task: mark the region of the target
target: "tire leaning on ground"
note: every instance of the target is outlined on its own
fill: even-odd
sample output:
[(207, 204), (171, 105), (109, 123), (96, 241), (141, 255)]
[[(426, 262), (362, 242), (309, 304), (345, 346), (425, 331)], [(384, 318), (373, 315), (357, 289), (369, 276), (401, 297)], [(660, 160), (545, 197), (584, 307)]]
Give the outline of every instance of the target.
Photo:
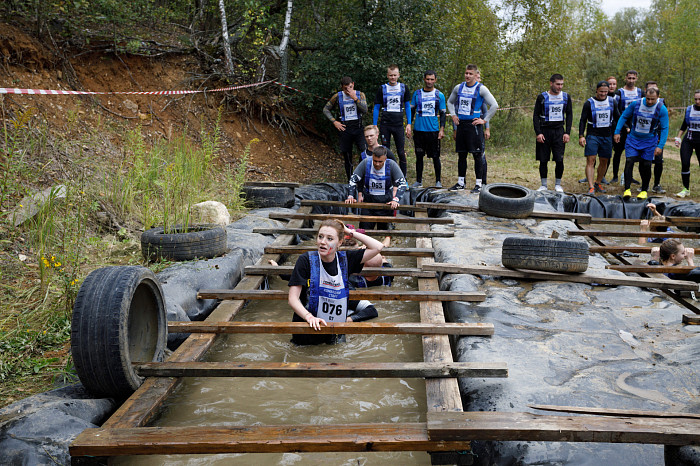
[(257, 208), (280, 207), (289, 208), (293, 206), (295, 202), (294, 189), (289, 187), (246, 186), (243, 186), (242, 190), (245, 195), (246, 201), (252, 206)]
[(567, 272), (578, 273), (587, 271), (589, 256), (588, 243), (581, 241), (563, 240), (544, 238), (516, 237), (506, 237), (503, 243), (502, 250), (502, 264), (506, 267), (511, 268), (553, 272)]
[(141, 385), (143, 379), (134, 373), (132, 362), (162, 362), (167, 342), (167, 324), (164, 300), (161, 287), (152, 271), (144, 267), (130, 266), (115, 266), (98, 269), (89, 274), (81, 286), (74, 305), (71, 329), (71, 351), (76, 371), (82, 383), (91, 394), (102, 397), (126, 398)]
[(509, 218), (526, 218), (531, 214), (534, 208), (535, 197), (533, 192), (529, 188), (515, 184), (505, 183), (493, 183), (482, 187), (479, 197), (479, 209), (487, 214), (498, 217)]
[(225, 254), (227, 250), (227, 235), (225, 227), (217, 225), (196, 225), (188, 227), (186, 231), (181, 227), (176, 226), (173, 233), (164, 233), (163, 226), (147, 230), (141, 236), (141, 242), (142, 254), (146, 260), (166, 259), (176, 261), (184, 261), (199, 258), (212, 258)]

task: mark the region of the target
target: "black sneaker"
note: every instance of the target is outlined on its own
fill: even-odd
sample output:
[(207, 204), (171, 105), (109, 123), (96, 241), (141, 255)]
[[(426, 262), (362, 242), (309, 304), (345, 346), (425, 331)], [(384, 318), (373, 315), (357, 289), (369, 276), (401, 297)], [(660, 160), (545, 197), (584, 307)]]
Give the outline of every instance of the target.
[(614, 184), (619, 182), (619, 180), (617, 176), (615, 176), (610, 180), (609, 184)]
[(469, 192), (472, 193), (480, 193), (481, 186), (479, 185), (475, 185), (475, 187)]
[(657, 185), (652, 188), (652, 191), (659, 194), (663, 194), (667, 192), (666, 191), (661, 185)]
[(449, 190), (450, 191), (464, 190), (465, 189), (465, 185), (464, 185), (457, 183), (456, 184), (452, 186)]
[(588, 179), (586, 178), (581, 178), (583, 179), (579, 179), (578, 182), (579, 183), (587, 183), (588, 181)]
[(641, 183), (633, 178), (632, 177), (631, 183), (634, 184), (641, 184)]

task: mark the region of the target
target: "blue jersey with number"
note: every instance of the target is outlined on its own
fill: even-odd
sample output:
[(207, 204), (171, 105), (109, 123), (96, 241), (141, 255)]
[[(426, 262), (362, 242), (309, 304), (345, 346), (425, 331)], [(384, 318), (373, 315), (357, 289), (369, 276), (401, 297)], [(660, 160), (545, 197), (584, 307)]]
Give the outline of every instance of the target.
[[(338, 94), (338, 102), (340, 113), (340, 118), (342, 122), (348, 121), (352, 121), (359, 120), (361, 117), (357, 103), (351, 98), (348, 97), (344, 92), (340, 91)], [(359, 99), (359, 91), (356, 91), (358, 96)]]
[(590, 104), (592, 119), (592, 121), (587, 122), (594, 128), (608, 128), (612, 126), (612, 121), (614, 109), (614, 99), (611, 97), (607, 97), (605, 101), (599, 101), (591, 97), (588, 100)]
[(457, 115), (460, 120), (472, 120), (481, 118), (481, 113), (483, 102), (482, 96), (480, 95), (481, 83), (476, 83), (472, 86), (468, 86), (466, 82), (462, 82), (458, 90), (457, 103)]
[(569, 96), (565, 91), (555, 96), (546, 91), (542, 93), (544, 100), (543, 104), (544, 112), (543, 118), (545, 122), (565, 122), (566, 109), (569, 104)]
[(349, 295), (348, 266), (347, 261), (347, 256), (345, 251), (338, 251), (336, 255), (338, 263), (337, 265), (340, 271), (344, 285), (341, 289), (331, 292), (326, 287), (322, 287), (320, 281), (320, 267), (322, 267), (318, 251), (311, 251), (309, 254), (310, 269), (309, 294), (307, 305), (307, 309), (312, 315), (317, 316), (319, 297), (326, 297), (336, 299), (347, 299)]
[(693, 105), (691, 105), (686, 108), (685, 117), (685, 122), (687, 126), (687, 129), (689, 132), (698, 133), (700, 134), (700, 110), (695, 110)]
[(435, 88), (430, 92), (426, 92), (422, 89), (419, 89), (414, 92), (411, 102), (411, 107), (416, 107), (416, 116), (414, 129), (417, 131), (432, 132), (439, 131), (439, 116), (441, 112), (446, 110), (446, 103), (444, 94)]
[(385, 196), (391, 194), (392, 192), (391, 171), (389, 166), (390, 160), (385, 161), (383, 169), (384, 173), (383, 176), (376, 173), (373, 169), (373, 160), (369, 157), (365, 162), (366, 165), (364, 181), (365, 187), (365, 193), (368, 193), (374, 196), (381, 195), (376, 192), (377, 189), (383, 190)]

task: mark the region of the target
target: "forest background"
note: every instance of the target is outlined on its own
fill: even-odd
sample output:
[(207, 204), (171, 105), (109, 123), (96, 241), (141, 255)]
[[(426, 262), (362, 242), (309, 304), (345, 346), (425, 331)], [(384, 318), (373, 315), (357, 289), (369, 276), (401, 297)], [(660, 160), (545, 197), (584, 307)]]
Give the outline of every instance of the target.
[[(401, 79), (412, 90), (421, 87), (424, 70), (436, 70), (438, 88), (447, 94), (462, 79), (465, 64), (475, 63), (502, 109), (492, 121), (492, 139), (488, 145), (490, 181), (537, 182), (531, 106), (554, 72), (565, 75), (565, 89), (575, 99), (573, 141), (566, 150), (576, 161), (567, 163), (567, 189), (574, 191), (583, 172), (582, 150), (574, 144), (581, 103), (593, 93), (595, 83), (613, 75), (621, 88), (626, 70), (637, 69), (641, 81), (657, 80), (669, 108), (684, 107), (692, 103), (693, 91), (700, 88), (700, 3), (696, 0), (653, 0), (650, 9), (625, 9), (609, 17), (596, 0), (285, 0), (7, 0), (0, 5), (0, 87), (54, 88), (116, 91), (127, 90), (200, 89), (278, 80), (304, 92), (293, 92), (274, 84), (217, 97), (173, 98), (156, 108), (155, 101), (132, 97), (78, 98), (2, 96), (0, 169), (0, 406), (73, 377), (69, 349), (71, 307), (83, 277), (99, 266), (136, 263), (159, 270), (169, 264), (145, 264), (140, 256), (138, 237), (143, 230), (186, 212), (192, 203), (213, 198), (224, 201), (235, 216), (246, 208), (239, 194), (242, 182), (251, 177), (299, 182), (344, 181), (339, 157), (332, 154), (336, 139), (333, 128), (321, 114), (322, 102), (336, 91), (342, 75), (350, 75), (372, 104), (375, 89), (386, 80), (386, 66), (393, 63), (401, 68)], [(26, 195), (62, 184), (67, 198), (59, 203), (53, 190), (47, 202), (31, 220), (16, 226), (13, 218)], [(450, 183), (456, 170), (449, 143), (443, 145), (444, 182)], [(667, 169), (669, 183), (679, 184), (679, 163)], [(671, 136), (678, 130), (682, 110), (672, 112)], [(409, 147), (409, 183), (414, 174)], [(693, 166), (692, 180), (700, 178), (700, 168)], [(678, 153), (667, 146), (669, 159)]]

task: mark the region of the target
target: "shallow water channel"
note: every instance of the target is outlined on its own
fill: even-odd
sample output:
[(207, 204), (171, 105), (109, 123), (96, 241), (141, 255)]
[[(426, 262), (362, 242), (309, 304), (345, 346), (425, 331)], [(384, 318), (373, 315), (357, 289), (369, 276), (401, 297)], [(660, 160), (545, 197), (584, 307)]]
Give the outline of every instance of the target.
[[(403, 379), (255, 378), (196, 378), (186, 380), (174, 394), (168, 398), (161, 415), (153, 426), (221, 426), (417, 422), (426, 421), (425, 383), (423, 379)], [(423, 360), (420, 335), (348, 335), (346, 343), (303, 347), (290, 343), (290, 335), (242, 334), (237, 335), (223, 335), (207, 354), (207, 361), (325, 362), (329, 361), (366, 362), (417, 362)], [(239, 464), (273, 465), (310, 464), (430, 464), (430, 456), (424, 452), (383, 453), (318, 453), (195, 455), (128, 457), (117, 460), (116, 464), (142, 465), (167, 464), (171, 465), (192, 464), (222, 465)], [(237, 321), (291, 321), (292, 312), (286, 300), (272, 301), (251, 301), (238, 315)], [(374, 303), (379, 313), (378, 322), (416, 322), (420, 320), (418, 302), (384, 301)], [(393, 287), (397, 289), (417, 289), (417, 279), (408, 277), (395, 277)], [(388, 257), (395, 267), (415, 267), (417, 259), (408, 257)], [(271, 276), (269, 288), (287, 290), (287, 282)], [(415, 240), (394, 238), (393, 247), (415, 247)], [(295, 256), (288, 263), (294, 264)]]

